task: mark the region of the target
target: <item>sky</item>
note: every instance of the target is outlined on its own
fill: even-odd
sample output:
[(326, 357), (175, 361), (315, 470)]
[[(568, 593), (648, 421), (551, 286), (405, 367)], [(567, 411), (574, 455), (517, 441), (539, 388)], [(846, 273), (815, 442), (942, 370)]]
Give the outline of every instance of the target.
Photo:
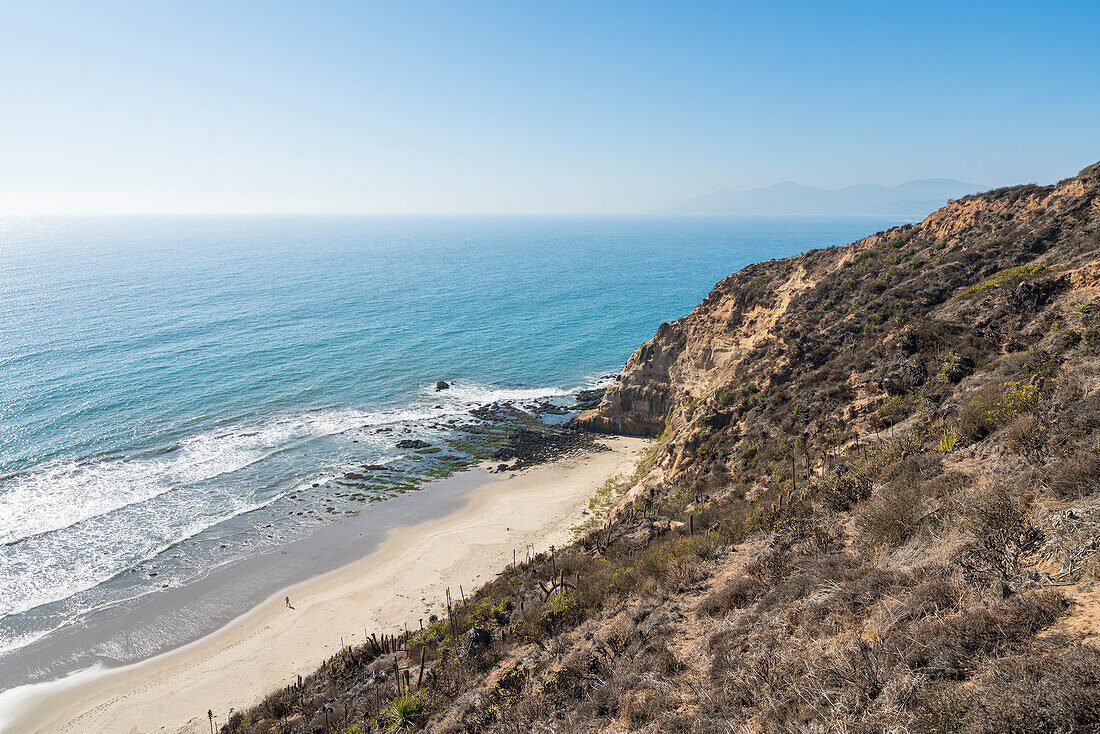
[(0, 214), (235, 213), (654, 213), (679, 200), (721, 188), (744, 189), (788, 180), (832, 188), (863, 182), (889, 185), (941, 176), (989, 186), (1058, 181), (1100, 158), (1100, 2), (697, 2), (531, 1), (187, 2), (11, 2), (0, 0)]

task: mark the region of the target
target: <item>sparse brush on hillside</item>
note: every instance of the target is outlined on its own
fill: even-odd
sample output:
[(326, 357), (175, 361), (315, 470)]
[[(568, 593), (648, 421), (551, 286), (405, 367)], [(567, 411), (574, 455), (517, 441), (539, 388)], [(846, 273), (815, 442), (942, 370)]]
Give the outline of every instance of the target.
[(1056, 186), (1002, 189), (953, 201), (918, 225), (897, 228), (849, 245), (751, 266), (723, 281), (692, 314), (662, 328), (631, 359), (598, 408), (581, 415), (579, 424), (595, 430), (663, 434), (632, 476), (607, 487), (592, 505), (605, 511), (572, 544), (509, 568), (424, 631), (341, 652), (300, 684), (274, 694), (225, 729), (236, 732), (392, 731), (489, 732), (645, 731), (678, 732), (1080, 732), (1100, 730), (1100, 656), (1091, 627), (1100, 572), (1100, 320), (1094, 318), (1100, 287), (1100, 168), (1099, 164)]

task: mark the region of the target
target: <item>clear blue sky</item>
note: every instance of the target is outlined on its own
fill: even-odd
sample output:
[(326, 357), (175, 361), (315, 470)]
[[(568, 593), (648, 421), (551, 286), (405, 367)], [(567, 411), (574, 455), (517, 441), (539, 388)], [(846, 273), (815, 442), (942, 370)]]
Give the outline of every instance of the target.
[(675, 201), (719, 188), (748, 188), (788, 180), (834, 188), (858, 182), (894, 184), (917, 178), (948, 177), (990, 185), (1057, 180), (1100, 158), (1100, 2), (874, 3), (816, 2), (415, 2), (59, 2), (41, 1), (0, 4), (0, 212), (626, 212), (655, 210)]

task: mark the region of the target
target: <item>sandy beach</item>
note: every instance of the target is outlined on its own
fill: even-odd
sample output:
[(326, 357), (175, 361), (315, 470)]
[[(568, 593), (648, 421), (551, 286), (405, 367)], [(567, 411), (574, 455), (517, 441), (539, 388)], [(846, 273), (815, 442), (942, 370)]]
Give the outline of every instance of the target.
[[(643, 440), (609, 436), (604, 443), (613, 450), (566, 458), (503, 477), (475, 469), (484, 479), (473, 484), (460, 507), (446, 516), (391, 530), (375, 550), (341, 568), (282, 590), (254, 609), (198, 641), (135, 664), (113, 669), (92, 668), (56, 681), (13, 689), (0, 694), (0, 732), (203, 732), (209, 729), (207, 711), (212, 709), (223, 723), (230, 707), (243, 708), (314, 668), (341, 645), (362, 643), (365, 630), (395, 629), (406, 623), (412, 625), (442, 608), (448, 586), (457, 597), (460, 584), (467, 591), (495, 575), (530, 545), (537, 552), (569, 541), (574, 526), (583, 521), (582, 506), (608, 477), (630, 471), (636, 454), (645, 444)], [(285, 608), (283, 597), (289, 595), (294, 609)]]

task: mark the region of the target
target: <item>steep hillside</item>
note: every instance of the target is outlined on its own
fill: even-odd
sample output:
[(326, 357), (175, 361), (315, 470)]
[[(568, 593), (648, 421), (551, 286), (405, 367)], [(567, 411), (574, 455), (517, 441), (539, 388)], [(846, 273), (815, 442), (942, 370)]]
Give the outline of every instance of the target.
[(882, 232), (850, 245), (753, 265), (722, 281), (694, 312), (661, 329), (634, 353), (599, 405), (575, 420), (583, 428), (657, 436), (633, 475), (605, 488), (606, 513), (572, 545), (509, 569), (424, 631), (340, 653), (301, 685), (276, 694), (237, 721), (237, 731), (415, 729), (435, 731), (910, 732), (1095, 731), (1100, 725), (1100, 651), (1094, 645), (1100, 619), (1100, 301), (1100, 168), (1100, 163), (1055, 186), (1001, 189), (953, 201), (918, 224)]

